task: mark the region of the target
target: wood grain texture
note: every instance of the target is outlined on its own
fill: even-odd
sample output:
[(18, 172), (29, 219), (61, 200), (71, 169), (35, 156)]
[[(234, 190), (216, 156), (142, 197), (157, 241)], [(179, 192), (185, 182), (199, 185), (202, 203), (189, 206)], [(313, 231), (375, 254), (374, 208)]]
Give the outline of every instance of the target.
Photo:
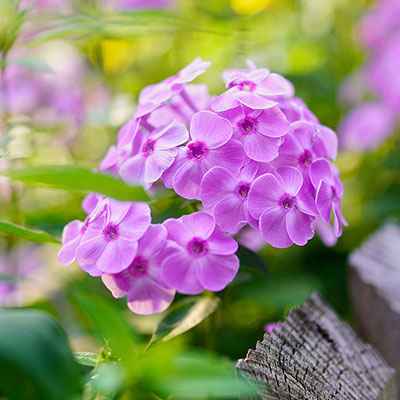
[(396, 400), (395, 372), (370, 345), (363, 343), (350, 326), (333, 311), (318, 293), (314, 293), (299, 307), (290, 312), (285, 320), (279, 324), (279, 329), (271, 334), (265, 334), (263, 340), (257, 343), (255, 350), (249, 350), (245, 359), (238, 361), (237, 368), (246, 377), (256, 382), (260, 399), (275, 400), (322, 400), (326, 399), (367, 400)]
[(389, 364), (397, 370), (398, 386), (400, 388), (400, 226), (392, 221), (386, 224), (374, 234), (358, 249), (353, 252), (349, 259), (349, 283), (350, 295), (355, 319), (359, 328), (360, 334), (366, 340), (375, 346)]

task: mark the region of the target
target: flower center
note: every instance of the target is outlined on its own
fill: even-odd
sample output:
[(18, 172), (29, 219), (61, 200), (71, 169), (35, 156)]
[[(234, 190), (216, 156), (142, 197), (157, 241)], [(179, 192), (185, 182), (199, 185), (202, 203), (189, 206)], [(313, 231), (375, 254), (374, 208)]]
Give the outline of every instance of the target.
[(194, 238), (189, 242), (187, 247), (190, 254), (194, 257), (200, 257), (205, 255), (208, 253), (207, 242), (199, 238)]
[(308, 150), (306, 149), (301, 155), (299, 159), (299, 164), (304, 168), (308, 168), (308, 166), (312, 163), (313, 157), (312, 153)]
[(147, 274), (148, 264), (147, 260), (137, 255), (129, 267), (129, 271), (132, 276), (137, 278), (143, 276)]
[(242, 81), (236, 86), (238, 86), (240, 90), (249, 92), (254, 91), (256, 85), (253, 82), (249, 81)]
[(252, 131), (253, 131), (254, 127), (254, 121), (249, 119), (244, 119), (240, 124), (240, 126), (244, 132), (248, 133)]
[(103, 235), (107, 241), (115, 240), (118, 236), (119, 231), (118, 226), (112, 223), (109, 223), (105, 228), (103, 232)]
[(195, 143), (190, 143), (188, 146), (188, 154), (189, 158), (192, 158), (201, 159), (207, 155), (208, 153), (208, 149), (204, 143), (200, 142), (193, 142)]
[(151, 155), (153, 152), (154, 151), (154, 147), (155, 141), (154, 141), (150, 139), (145, 142), (145, 143), (142, 150), (146, 155)]
[(294, 203), (294, 198), (288, 195), (285, 195), (281, 200), (281, 204), (283, 208), (287, 211), (288, 211), (293, 207)]
[(238, 190), (239, 195), (243, 198), (247, 198), (250, 189), (250, 185), (246, 184), (240, 184)]

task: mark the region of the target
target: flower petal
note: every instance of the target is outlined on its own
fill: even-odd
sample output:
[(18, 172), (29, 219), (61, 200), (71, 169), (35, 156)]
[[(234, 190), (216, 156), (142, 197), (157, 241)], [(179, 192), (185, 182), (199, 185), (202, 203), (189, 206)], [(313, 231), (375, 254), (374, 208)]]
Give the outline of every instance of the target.
[(269, 109), (265, 110), (258, 116), (257, 121), (257, 131), (262, 134), (271, 137), (281, 137), (289, 131), (290, 125), (284, 113), (280, 109), (279, 107), (274, 107)]
[(172, 180), (172, 184), (175, 191), (178, 195), (187, 199), (200, 199), (200, 187), (201, 181), (207, 169), (204, 164), (204, 161), (193, 160), (183, 164), (180, 168), (175, 174)]
[(283, 181), (284, 187), (285, 192), (293, 196), (297, 195), (301, 188), (303, 183), (303, 177), (301, 173), (296, 169), (292, 167), (282, 167), (277, 170)]
[(221, 112), (232, 109), (239, 106), (240, 104), (236, 99), (233, 94), (234, 93), (235, 93), (237, 89), (236, 88), (232, 88), (227, 91), (223, 93), (213, 100), (211, 104), (211, 108), (216, 112)]
[(238, 247), (237, 242), (233, 238), (226, 234), (219, 228), (215, 228), (212, 234), (207, 241), (208, 247), (211, 254), (222, 255), (229, 255), (233, 254), (237, 251)]
[(166, 288), (159, 285), (150, 278), (146, 277), (141, 279), (136, 280), (132, 286), (128, 296), (128, 307), (133, 312), (140, 315), (147, 315), (163, 311), (169, 307), (173, 300), (175, 295), (175, 290)]
[(146, 162), (146, 158), (144, 157), (143, 153), (140, 153), (124, 162), (121, 167), (119, 171), (120, 176), (125, 182), (135, 184), (139, 184), (144, 182)]
[(254, 92), (243, 91), (239, 91), (235, 93), (235, 98), (242, 104), (252, 109), (258, 109), (256, 110), (263, 109), (261, 110), (268, 109), (274, 107), (278, 104), (277, 102), (266, 98)]
[(159, 224), (150, 225), (142, 237), (140, 238), (138, 246), (137, 255), (142, 257), (148, 259), (155, 257), (160, 251), (165, 244), (166, 239), (168, 234), (167, 229), (163, 225)]
[(243, 165), (245, 155), (244, 151), (243, 146), (238, 140), (232, 139), (229, 142), (222, 146), (217, 149), (210, 150), (210, 152), (205, 160), (205, 164), (207, 165), (207, 170), (215, 166), (220, 166), (228, 169), (233, 176), (237, 176), (239, 174), (240, 170)]
[(145, 164), (145, 168), (144, 181), (148, 183), (152, 183), (158, 180), (161, 176), (172, 164), (177, 154), (177, 149), (171, 149), (167, 150), (156, 150), (150, 155), (146, 159)]
[(219, 291), (224, 289), (235, 277), (239, 269), (239, 258), (235, 255), (224, 256), (210, 254), (205, 257), (199, 258), (194, 261), (195, 270), (199, 281), (206, 290), (215, 291)]
[(182, 223), (191, 234), (191, 238), (195, 237), (200, 238), (204, 240), (207, 240), (215, 229), (215, 225), (213, 217), (209, 214), (205, 212), (196, 212), (189, 215), (185, 215), (180, 218)]
[(189, 135), (188, 131), (184, 125), (178, 125), (171, 128), (160, 137), (156, 142), (155, 147), (157, 150), (170, 149), (180, 145), (184, 143), (189, 139)]
[(200, 197), (204, 207), (209, 210), (212, 211), (215, 206), (221, 199), (226, 197), (232, 194), (237, 184), (237, 181), (231, 174), (228, 170), (222, 167), (214, 167), (207, 172), (204, 176), (201, 183)]
[(119, 237), (127, 241), (135, 241), (142, 237), (150, 225), (151, 221), (151, 212), (150, 208), (148, 204), (144, 202), (135, 202), (133, 203), (129, 203), (130, 205), (129, 211), (119, 225)]
[(136, 255), (138, 244), (136, 241), (126, 241), (120, 238), (118, 238), (107, 243), (102, 254), (97, 262), (97, 266), (101, 271), (114, 274), (120, 272), (125, 269), (129, 267)]
[(98, 236), (80, 244), (77, 250), (76, 257), (78, 264), (82, 267), (89, 265), (95, 264), (98, 260), (102, 254), (106, 246), (106, 242), (102, 236)]
[(286, 213), (278, 206), (274, 208), (268, 208), (261, 214), (260, 219), (260, 231), (262, 236), (265, 241), (275, 247), (279, 248), (283, 248), (290, 247), (293, 243), (287, 232), (286, 223)]
[(216, 222), (222, 230), (232, 234), (236, 234), (240, 228), (247, 224), (247, 219), (244, 213), (244, 201), (237, 196), (233, 194), (229, 196), (224, 198), (217, 203), (213, 210), (213, 214)]
[(330, 218), (332, 207), (332, 192), (328, 185), (324, 181), (320, 181), (317, 191), (316, 196), (316, 203), (317, 209), (322, 218), (326, 223), (330, 223)]
[(167, 239), (173, 241), (183, 247), (186, 247), (188, 243), (193, 237), (193, 236), (187, 225), (184, 225), (181, 218), (177, 219), (170, 218), (163, 222), (163, 226), (167, 229), (168, 233)]
[(193, 115), (190, 126), (190, 133), (193, 141), (201, 141), (205, 143), (209, 149), (218, 148), (227, 142), (232, 137), (233, 131), (232, 127), (229, 121), (219, 116), (215, 113), (210, 111), (201, 111)]
[(302, 246), (306, 244), (308, 240), (314, 236), (315, 222), (315, 217), (310, 216), (299, 211), (294, 208), (287, 213), (286, 218), (286, 224), (287, 232), (291, 240), (297, 245)]
[(283, 141), (281, 138), (274, 138), (266, 136), (262, 134), (256, 133), (252, 133), (241, 136), (243, 137), (244, 149), (247, 156), (252, 159), (256, 161), (263, 162), (269, 162), (278, 157), (279, 148)]
[(264, 211), (268, 208), (275, 208), (279, 206), (279, 201), (281, 197), (284, 193), (284, 190), (280, 183), (274, 175), (268, 173), (257, 178), (254, 182), (249, 192), (248, 199), (248, 205), (250, 214), (255, 218), (258, 219)]
[(165, 282), (171, 287), (176, 289), (179, 293), (191, 295), (199, 294), (203, 291), (203, 287), (199, 282), (195, 272), (194, 266), (192, 264), (193, 259), (183, 250), (177, 248), (176, 252), (165, 259), (162, 264)]

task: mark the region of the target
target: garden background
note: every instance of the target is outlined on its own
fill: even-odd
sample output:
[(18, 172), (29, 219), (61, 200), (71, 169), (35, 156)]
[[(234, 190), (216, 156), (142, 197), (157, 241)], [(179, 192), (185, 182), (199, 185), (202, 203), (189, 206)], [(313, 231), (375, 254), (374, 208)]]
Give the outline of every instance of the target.
[[(0, 136), (0, 219), (48, 233), (59, 239), (64, 226), (73, 219), (85, 219), (81, 204), (84, 193), (56, 189), (9, 179), (6, 175), (18, 169), (47, 165), (71, 165), (96, 168), (111, 144), (115, 143), (118, 130), (134, 113), (138, 95), (142, 88), (172, 75), (199, 56), (213, 64), (196, 82), (207, 83), (211, 93), (221, 93), (225, 87), (219, 75), (226, 68), (244, 68), (246, 59), (283, 75), (294, 84), (297, 96), (302, 98), (321, 122), (336, 131), (350, 108), (348, 92), (342, 83), (367, 61), (367, 53), (360, 42), (359, 22), (372, 3), (364, 0), (229, 0), (180, 0), (144, 2), (139, 9), (122, 8), (115, 2), (64, 0), (23, 2), (0, 0), (0, 46), (2, 78), (2, 92)], [(222, 292), (204, 294), (193, 299), (177, 294), (173, 308), (161, 315), (137, 316), (127, 309), (125, 299), (115, 300), (99, 279), (88, 276), (75, 263), (64, 267), (56, 260), (60, 244), (28, 242), (17, 235), (0, 235), (0, 305), (44, 311), (54, 317), (66, 333), (72, 352), (90, 352), (94, 354), (81, 354), (80, 367), (62, 375), (57, 398), (79, 398), (82, 382), (89, 381), (84, 393), (89, 399), (152, 399), (165, 398), (171, 392), (186, 398), (235, 398), (242, 386), (233, 379), (230, 369), (263, 334), (265, 324), (283, 319), (288, 311), (303, 301), (314, 290), (320, 291), (344, 319), (353, 322), (347, 294), (347, 259), (350, 252), (387, 219), (398, 218), (400, 211), (399, 135), (393, 134), (368, 152), (341, 149), (336, 162), (346, 189), (342, 201), (343, 213), (349, 224), (335, 246), (327, 248), (317, 236), (307, 246), (278, 249), (268, 246), (258, 251), (267, 267), (253, 254), (243, 255), (240, 271), (235, 280)], [(190, 211), (190, 203), (166, 196), (153, 204), (156, 222)], [(188, 315), (193, 328), (181, 334), (177, 331), (166, 341), (161, 340)], [(48, 360), (39, 360), (27, 352), (26, 370), (38, 362), (45, 372)], [(49, 383), (43, 383), (43, 393), (57, 390)], [(168, 319), (153, 335), (162, 317)], [(357, 87), (349, 91), (357, 97)], [(257, 239), (249, 240), (257, 248)]]

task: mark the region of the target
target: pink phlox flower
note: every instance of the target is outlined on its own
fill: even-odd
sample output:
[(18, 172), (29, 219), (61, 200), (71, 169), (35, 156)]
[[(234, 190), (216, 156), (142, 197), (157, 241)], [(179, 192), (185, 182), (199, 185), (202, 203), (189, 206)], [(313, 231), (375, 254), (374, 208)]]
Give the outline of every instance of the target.
[(164, 103), (148, 115), (147, 121), (153, 126), (156, 127), (163, 125), (168, 125), (173, 119), (179, 124), (185, 124), (189, 125), (192, 117), (198, 110), (208, 110), (210, 103), (210, 98), (207, 85), (201, 84), (187, 84), (185, 87), (185, 100), (180, 96), (175, 96), (171, 98), (170, 102)]
[(117, 273), (127, 268), (133, 260), (136, 254), (137, 248), (137, 242), (143, 235), (151, 223), (150, 209), (147, 203), (138, 202), (134, 203), (122, 202), (107, 198), (97, 207), (98, 213), (89, 223), (85, 233), (79, 246), (76, 253), (76, 259), (81, 268), (89, 272), (94, 270), (96, 275), (103, 273)]
[(91, 193), (86, 196), (82, 202), (82, 206), (83, 212), (84, 210), (87, 215), (92, 214), (98, 205), (103, 199), (104, 201), (104, 196), (95, 193)]
[(400, 29), (390, 42), (384, 47), (384, 51), (380, 52), (379, 57), (372, 57), (370, 62), (366, 68), (366, 72), (369, 83), (374, 93), (376, 93), (385, 105), (393, 111), (397, 113), (400, 108), (400, 79), (398, 74), (400, 63)]
[(270, 324), (265, 325), (264, 329), (268, 334), (272, 334), (273, 331), (278, 332), (279, 328), (279, 323), (275, 322), (268, 323)]
[(357, 106), (351, 110), (341, 122), (338, 130), (341, 147), (346, 150), (370, 151), (374, 149), (386, 138), (394, 131), (396, 115), (392, 112), (383, 104), (376, 102), (374, 103), (364, 103)]
[(200, 199), (200, 187), (201, 181), (205, 173), (214, 166), (226, 167), (234, 176), (238, 174), (243, 164), (244, 158), (243, 146), (239, 141), (232, 139), (232, 127), (229, 121), (210, 111), (200, 111), (193, 116), (190, 126), (190, 131), (191, 141), (184, 147), (179, 147), (177, 157), (172, 165), (162, 176), (164, 184), (169, 188), (173, 188), (178, 195), (187, 199)]
[(212, 216), (204, 212), (196, 212), (177, 219), (167, 219), (164, 224), (168, 231), (168, 239), (176, 243), (176, 250), (164, 260), (162, 265), (165, 280), (168, 285), (175, 288), (180, 293), (193, 295), (200, 293), (204, 290), (215, 291), (223, 290), (235, 277), (239, 268), (239, 260), (235, 253), (238, 247), (237, 242), (215, 226)]
[(310, 169), (310, 177), (312, 183), (316, 189), (316, 204), (319, 214), (326, 223), (330, 223), (331, 213), (333, 210), (334, 233), (338, 238), (342, 233), (342, 225), (347, 226), (347, 223), (342, 214), (340, 198), (342, 197), (344, 190), (343, 185), (338, 176), (338, 172), (326, 159), (318, 159), (313, 162)]
[(144, 139), (144, 132), (139, 129), (140, 119), (131, 118), (119, 131), (118, 136), (117, 146), (112, 145), (99, 165), (99, 171), (103, 171), (108, 172), (118, 178), (120, 168), (125, 161), (131, 157), (139, 153)]
[(289, 247), (294, 243), (301, 246), (306, 244), (308, 240), (312, 238), (314, 234), (314, 229), (315, 217), (310, 213), (315, 204), (310, 204), (310, 197), (304, 196), (300, 190), (303, 184), (303, 175), (296, 169), (292, 167), (283, 167), (278, 169), (275, 175), (268, 173), (259, 177), (254, 181), (249, 193), (249, 210), (251, 214), (255, 219), (259, 219), (259, 225), (260, 231), (265, 241), (275, 247), (282, 248)]
[(221, 115), (230, 121), (233, 127), (233, 138), (240, 140), (243, 144), (245, 153), (251, 159), (262, 162), (267, 162), (272, 160), (278, 156), (278, 151), (280, 146), (283, 142), (283, 136), (289, 131), (290, 125), (282, 111), (278, 107), (274, 107), (264, 110), (255, 110), (242, 106), (221, 113)]
[(283, 96), (287, 95), (292, 91), (292, 87), (285, 78), (277, 74), (271, 73), (266, 69), (251, 69), (247, 71), (241, 70), (232, 70), (225, 74), (225, 78), (229, 79), (227, 86), (228, 90), (219, 96), (212, 102), (211, 107), (214, 111), (219, 112), (225, 111), (237, 107), (241, 104), (253, 109), (267, 109), (276, 106), (277, 102), (271, 99), (272, 97)]
[[(94, 231), (87, 232), (89, 225), (100, 216), (104, 216), (104, 197), (97, 194), (88, 194), (82, 203), (82, 207), (88, 215), (84, 222), (77, 220), (73, 220), (64, 227), (62, 235), (62, 247), (58, 253), (58, 258), (61, 264), (65, 265), (69, 265), (75, 260), (78, 247), (79, 247), (85, 235), (85, 241), (94, 236), (90, 234)], [(92, 273), (96, 276), (98, 271), (93, 269)]]
[(169, 7), (171, 4), (172, 0), (118, 0), (119, 8), (123, 10), (128, 10), (149, 9), (161, 9)]
[(316, 231), (319, 237), (325, 246), (331, 247), (335, 246), (338, 240), (338, 238), (334, 233), (332, 226), (324, 221), (319, 215), (316, 220), (316, 224), (315, 225)]
[[(168, 78), (157, 84), (151, 85), (143, 89), (139, 96), (139, 106), (136, 112), (136, 117), (145, 115), (154, 110), (163, 103), (167, 102), (169, 100), (174, 96), (183, 92), (185, 88), (185, 84), (190, 82), (205, 72), (207, 68), (212, 64), (207, 61), (203, 61), (199, 56), (195, 60), (181, 70), (175, 75)], [(182, 96), (186, 96), (184, 92)]]
[(152, 183), (156, 181), (161, 177), (162, 173), (170, 167), (178, 153), (177, 145), (178, 146), (188, 141), (189, 136), (188, 132), (184, 125), (178, 125), (174, 126), (174, 121), (168, 125), (158, 128), (143, 137), (140, 151), (135, 155), (124, 162), (120, 169), (120, 176), (127, 182), (133, 183), (138, 182)]
[(279, 103), (279, 107), (285, 115), (289, 122), (294, 122), (304, 120), (302, 121), (307, 121), (311, 122), (315, 124), (319, 124), (319, 120), (309, 109), (306, 105), (303, 100), (297, 97), (295, 97), (288, 99), (282, 99)]
[(116, 274), (105, 274), (101, 276), (103, 282), (116, 298), (128, 297), (128, 307), (136, 314), (146, 315), (164, 311), (172, 302), (175, 294), (175, 290), (170, 288), (165, 282), (163, 277), (162, 264), (163, 260), (171, 254), (171, 246), (174, 252), (176, 247), (174, 243), (167, 240), (167, 232), (166, 227), (159, 225), (150, 225), (144, 235), (139, 239), (137, 251), (135, 257), (129, 266), (124, 270)]
[(279, 156), (271, 162), (274, 167), (287, 166), (294, 166), (307, 175), (308, 175), (308, 170), (313, 160), (321, 157), (335, 159), (337, 154), (337, 149), (338, 143), (336, 134), (330, 128), (304, 121), (292, 122), (289, 134), (284, 137), (284, 142), (279, 149)]
[(243, 168), (237, 177), (233, 176), (226, 168), (220, 167), (215, 167), (209, 170), (205, 175), (201, 183), (201, 188), (200, 197), (203, 205), (214, 217), (216, 222), (222, 230), (234, 235), (244, 226), (251, 221), (251, 225), (257, 226), (258, 222), (248, 213), (248, 196), (252, 183), (257, 175), (258, 168), (257, 163), (252, 161)]
[(261, 235), (259, 230), (251, 227), (245, 227), (239, 232), (239, 236), (237, 238), (238, 243), (255, 252), (257, 252), (264, 248), (267, 245)]
[(393, 35), (400, 31), (400, 3), (396, 0), (381, 0), (374, 3), (371, 9), (361, 21), (359, 29), (361, 40), (365, 47), (373, 52), (378, 53), (389, 43)]

